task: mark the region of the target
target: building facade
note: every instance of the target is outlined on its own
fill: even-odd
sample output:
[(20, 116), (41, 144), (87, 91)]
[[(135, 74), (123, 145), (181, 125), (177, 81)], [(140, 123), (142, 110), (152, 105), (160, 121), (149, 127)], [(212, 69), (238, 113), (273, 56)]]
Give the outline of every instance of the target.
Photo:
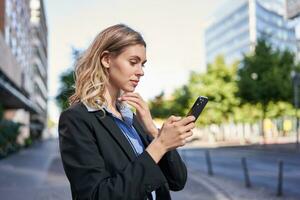
[(297, 44), (298, 48), (297, 57), (297, 61), (300, 61), (300, 1), (296, 0), (285, 0), (285, 15), (287, 19), (291, 20), (294, 25), (296, 34)]
[(224, 5), (231, 5), (227, 7), (225, 6), (219, 8), (218, 14), (206, 28), (205, 33), (205, 41), (206, 63), (210, 63), (219, 55), (223, 55), (227, 63), (231, 63), (242, 58), (243, 54), (246, 54), (254, 49), (258, 39), (264, 36), (268, 36), (267, 40), (271, 43), (274, 48), (278, 48), (282, 50), (287, 49), (296, 53), (297, 51), (295, 32), (294, 28), (286, 21), (283, 15), (284, 11), (284, 1), (282, 0), (271, 1), (257, 0), (230, 0)]
[(46, 126), (47, 120), (47, 27), (44, 6), (42, 0), (0, 0), (0, 103), (5, 110), (4, 114), (5, 118), (25, 124), (22, 128), (21, 141), (31, 134), (39, 135)]
[(296, 18), (300, 16), (300, 1), (298, 0), (285, 0), (285, 10), (286, 18), (291, 19)]

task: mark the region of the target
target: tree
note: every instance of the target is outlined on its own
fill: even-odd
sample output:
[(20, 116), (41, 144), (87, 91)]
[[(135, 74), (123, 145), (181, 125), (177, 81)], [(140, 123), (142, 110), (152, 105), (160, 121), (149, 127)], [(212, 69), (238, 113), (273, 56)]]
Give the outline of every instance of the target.
[[(67, 71), (63, 73), (60, 77), (60, 82), (61, 86), (60, 86), (58, 94), (55, 98), (57, 103), (61, 110), (64, 110), (69, 107), (68, 99), (75, 91), (75, 86), (74, 88), (75, 83), (74, 74), (74, 70), (72, 69), (68, 69)], [(78, 49), (72, 48), (72, 55), (74, 60), (77, 60), (78, 56), (79, 56), (80, 52)]]
[(69, 107), (68, 98), (75, 92), (74, 83), (75, 82), (73, 73), (75, 72), (72, 70), (68, 70), (61, 75), (60, 79), (61, 85), (58, 95), (56, 97), (56, 101), (61, 110), (64, 110)]
[[(238, 86), (239, 90), (238, 95), (242, 100), (242, 103), (246, 103), (249, 102), (253, 104), (257, 104), (258, 103), (262, 105), (262, 120), (264, 120), (266, 116), (267, 111), (267, 107), (270, 102), (276, 102), (281, 101), (292, 102), (292, 85), (291, 70), (296, 67), (294, 63), (294, 55), (287, 50), (283, 51), (273, 50), (271, 45), (267, 43), (265, 39), (259, 39), (256, 47), (253, 54), (248, 55), (244, 55), (242, 60), (241, 65), (238, 71)], [(262, 122), (262, 134), (264, 137), (264, 128)]]
[(170, 111), (170, 101), (168, 101), (165, 99), (165, 95), (163, 91), (158, 95), (154, 97), (154, 99), (149, 101), (149, 106), (151, 113), (154, 118), (164, 118), (169, 117), (171, 112)]
[(224, 122), (227, 122), (233, 119), (234, 108), (238, 106), (240, 102), (236, 95), (238, 89), (236, 82), (236, 76), (237, 62), (230, 66), (226, 65), (223, 56), (218, 56), (213, 63), (208, 65), (207, 72), (203, 74), (194, 72), (191, 73), (188, 88), (189, 86), (192, 96), (190, 99), (189, 106), (191, 106), (199, 95), (208, 97), (209, 101), (206, 107), (200, 117), (197, 123), (202, 125), (214, 123), (216, 124), (220, 124)]
[(192, 95), (187, 85), (184, 85), (180, 87), (174, 90), (174, 91), (172, 94), (173, 99), (170, 103), (170, 112), (174, 115), (181, 116), (185, 116), (190, 108), (189, 105), (190, 100), (192, 97)]

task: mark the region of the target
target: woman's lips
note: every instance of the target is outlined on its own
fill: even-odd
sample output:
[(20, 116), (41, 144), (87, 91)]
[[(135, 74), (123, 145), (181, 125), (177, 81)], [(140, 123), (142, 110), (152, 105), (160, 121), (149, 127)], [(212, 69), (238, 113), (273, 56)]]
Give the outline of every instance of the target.
[(130, 82), (132, 82), (134, 86), (137, 86), (139, 81), (130, 80), (132, 81)]

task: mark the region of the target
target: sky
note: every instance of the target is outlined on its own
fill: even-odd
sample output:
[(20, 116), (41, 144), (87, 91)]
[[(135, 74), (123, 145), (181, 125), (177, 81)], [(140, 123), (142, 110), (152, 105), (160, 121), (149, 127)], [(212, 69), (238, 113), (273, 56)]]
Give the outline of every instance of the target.
[(48, 109), (50, 119), (57, 123), (60, 111), (56, 105), (54, 99), (60, 87), (59, 76), (66, 70), (73, 68), (72, 51), (72, 47), (85, 50), (97, 34), (109, 26), (120, 23), (124, 23), (141, 33), (147, 44), (147, 62), (144, 69), (145, 73), (136, 89), (146, 101), (151, 99), (163, 91), (169, 95), (175, 88), (185, 84), (188, 80), (190, 71), (204, 72), (206, 68), (205, 64), (203, 34), (203, 30), (211, 18), (212, 14), (220, 4), (224, 3), (224, 0), (153, 0), (90, 0), (86, 1), (78, 0), (44, 0), (45, 5), (48, 29), (48, 72), (49, 76), (48, 83), (49, 94)]

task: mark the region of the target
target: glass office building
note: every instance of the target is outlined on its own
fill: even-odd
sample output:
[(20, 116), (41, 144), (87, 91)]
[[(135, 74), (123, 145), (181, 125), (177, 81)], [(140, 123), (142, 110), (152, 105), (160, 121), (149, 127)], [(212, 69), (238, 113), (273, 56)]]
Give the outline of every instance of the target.
[(291, 27), (282, 14), (283, 6), (281, 10), (280, 5), (284, 6), (284, 2), (281, 0), (272, 1), (258, 0), (231, 0), (220, 7), (212, 22), (207, 27), (205, 31), (205, 41), (206, 63), (211, 63), (217, 55), (223, 55), (227, 63), (229, 63), (242, 58), (243, 53), (247, 53), (253, 50), (258, 39), (264, 35), (268, 35), (267, 40), (271, 43), (274, 48), (284, 49), (288, 49), (293, 52), (297, 53), (297, 48), (294, 27)]

